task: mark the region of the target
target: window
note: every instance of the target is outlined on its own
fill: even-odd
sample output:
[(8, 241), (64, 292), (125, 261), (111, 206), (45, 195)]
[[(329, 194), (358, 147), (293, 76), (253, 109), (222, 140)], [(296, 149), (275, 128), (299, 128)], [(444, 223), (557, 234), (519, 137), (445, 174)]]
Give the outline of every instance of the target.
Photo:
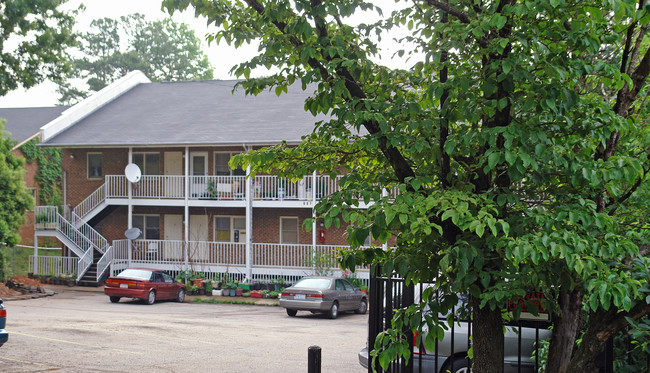
[(133, 153), (133, 161), (141, 170), (143, 175), (160, 175), (160, 154), (156, 152), (141, 152), (137, 153)]
[(88, 179), (98, 179), (103, 176), (102, 171), (102, 153), (87, 153), (87, 175)]
[(140, 228), (143, 233), (140, 239), (160, 240), (160, 217), (157, 215), (133, 215), (132, 223), (134, 227)]
[(239, 153), (215, 153), (215, 168), (214, 175), (235, 176), (241, 176), (245, 175), (245, 171), (240, 167), (236, 169), (232, 170), (228, 164), (230, 160), (234, 155)]
[(280, 243), (298, 244), (298, 217), (280, 217)]
[(224, 242), (245, 242), (246, 232), (245, 217), (227, 216), (217, 216), (215, 219), (215, 241)]

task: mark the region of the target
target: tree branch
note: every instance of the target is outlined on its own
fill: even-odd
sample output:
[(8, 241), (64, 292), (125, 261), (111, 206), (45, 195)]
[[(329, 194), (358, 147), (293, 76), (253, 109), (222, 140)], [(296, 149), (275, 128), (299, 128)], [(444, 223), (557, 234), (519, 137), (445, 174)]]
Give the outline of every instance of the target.
[(434, 0), (427, 0), (427, 3), (432, 6), (447, 13), (452, 15), (462, 22), (462, 23), (469, 24), (470, 20), (468, 16), (462, 12), (453, 8), (447, 4)]

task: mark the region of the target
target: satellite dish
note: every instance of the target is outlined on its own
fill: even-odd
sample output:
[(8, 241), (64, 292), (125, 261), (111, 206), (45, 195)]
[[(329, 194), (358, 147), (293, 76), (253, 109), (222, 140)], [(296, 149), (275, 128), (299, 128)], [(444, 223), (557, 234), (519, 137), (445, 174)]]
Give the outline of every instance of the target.
[(135, 227), (133, 228), (127, 229), (124, 233), (127, 239), (131, 240), (135, 240), (139, 237), (141, 236), (142, 232), (139, 228)]
[(137, 183), (140, 179), (142, 175), (140, 168), (135, 164), (133, 163), (129, 163), (125, 168), (125, 175), (127, 179), (128, 180), (132, 183)]

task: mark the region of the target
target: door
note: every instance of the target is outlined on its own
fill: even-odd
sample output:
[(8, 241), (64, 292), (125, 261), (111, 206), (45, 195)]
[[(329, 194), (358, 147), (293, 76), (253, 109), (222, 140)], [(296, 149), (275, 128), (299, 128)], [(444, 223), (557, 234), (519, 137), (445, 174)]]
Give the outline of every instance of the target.
[(190, 226), (189, 230), (190, 234), (189, 241), (190, 241), (188, 249), (190, 260), (195, 262), (200, 261), (206, 261), (209, 259), (208, 244), (208, 215), (190, 215)]
[(183, 215), (164, 215), (164, 232), (163, 253), (163, 258), (169, 260), (183, 260), (184, 258), (182, 247), (183, 233)]
[(207, 197), (207, 175), (208, 165), (207, 152), (195, 152), (190, 154), (190, 173), (191, 177), (190, 182), (191, 197)]
[(180, 198), (184, 197), (184, 192), (183, 190), (184, 184), (182, 176), (183, 174), (183, 156), (182, 152), (164, 152), (164, 159), (165, 191), (165, 196), (171, 198)]

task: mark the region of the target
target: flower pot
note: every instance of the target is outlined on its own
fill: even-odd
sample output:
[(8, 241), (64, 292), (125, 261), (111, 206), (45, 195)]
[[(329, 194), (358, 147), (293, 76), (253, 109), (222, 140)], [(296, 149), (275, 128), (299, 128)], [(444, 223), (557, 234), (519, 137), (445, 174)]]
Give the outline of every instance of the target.
[(243, 291), (244, 290), (239, 288), (235, 290), (236, 297), (237, 296), (242, 296), (243, 292)]
[(230, 296), (230, 289), (222, 289), (221, 291), (223, 296)]

